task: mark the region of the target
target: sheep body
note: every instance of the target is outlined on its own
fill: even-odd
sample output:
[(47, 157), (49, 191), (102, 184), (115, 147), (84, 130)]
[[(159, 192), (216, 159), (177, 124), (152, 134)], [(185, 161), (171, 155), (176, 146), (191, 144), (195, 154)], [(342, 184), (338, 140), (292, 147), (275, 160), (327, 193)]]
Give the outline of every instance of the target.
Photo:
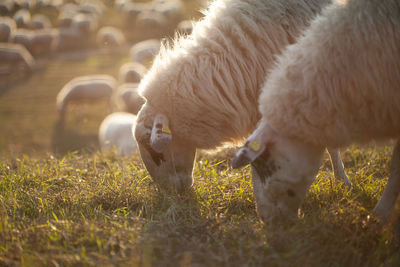
[(121, 30), (117, 28), (109, 26), (106, 26), (101, 28), (98, 32), (96, 37), (96, 41), (99, 47), (114, 47), (123, 45), (125, 43), (125, 39), (124, 35)]
[(129, 62), (124, 64), (120, 67), (119, 74), (119, 82), (122, 83), (139, 83), (146, 73), (147, 71), (146, 67), (141, 64), (137, 62)]
[(188, 38), (179, 40), (172, 49), (163, 49), (141, 84), (139, 89), (149, 103), (162, 113), (174, 120), (174, 135), (191, 140), (197, 148), (214, 148), (224, 142), (233, 141), (248, 135), (254, 128), (260, 117), (256, 105), (260, 89), (266, 74), (273, 64), (275, 56), (284, 47), (290, 43), (328, 1), (313, 0), (309, 1), (267, 1), (253, 0), (249, 1), (227, 0), (219, 0), (211, 5), (205, 19), (195, 24), (192, 35)]
[(14, 19), (18, 28), (24, 27), (28, 27), (31, 20), (31, 16), (30, 12), (26, 9), (19, 9), (14, 15)]
[(0, 42), (8, 42), (13, 33), (16, 29), (16, 24), (14, 20), (8, 17), (0, 17)]
[(0, 57), (2, 60), (0, 61), (0, 65), (5, 65), (7, 69), (13, 70), (17, 67), (22, 65), (25, 69), (29, 70), (29, 71), (33, 69), (35, 64), (35, 60), (34, 59), (27, 49), (23, 46), (19, 44), (4, 43), (0, 43)]
[(71, 102), (93, 101), (101, 99), (110, 99), (116, 86), (116, 80), (112, 76), (106, 75), (90, 75), (86, 76), (78, 77), (73, 79), (65, 85), (58, 94), (56, 101), (57, 107), (59, 112), (62, 117), (64, 116), (66, 111), (67, 105)]
[(145, 102), (143, 98), (138, 94), (138, 89), (137, 91), (138, 84), (136, 83), (127, 83), (120, 85), (114, 93), (112, 97), (112, 102), (115, 108), (119, 111), (123, 111), (128, 112), (136, 115), (144, 103)]
[(117, 112), (109, 115), (104, 119), (100, 126), (99, 131), (99, 140), (102, 152), (108, 152), (113, 150), (111, 149), (116, 149), (117, 155), (122, 156), (129, 156), (133, 154), (137, 149), (137, 144), (132, 134), (132, 127), (135, 127), (136, 116), (132, 114), (123, 112)]
[(156, 39), (147, 39), (149, 40), (142, 41), (135, 44), (131, 47), (130, 52), (131, 58), (133, 62), (137, 62), (145, 65), (152, 61), (159, 51), (160, 49), (160, 41)]
[[(323, 15), (316, 19), (299, 40), (287, 49), (283, 55), (279, 57), (278, 63), (267, 80), (260, 98), (260, 111), (270, 126), (283, 135), (301, 140), (311, 144), (340, 147), (356, 142), (367, 142), (373, 139), (397, 138), (400, 133), (400, 92), (397, 88), (400, 83), (400, 4), (393, 0), (385, 1), (385, 4), (375, 1), (362, 1), (352, 0), (343, 5), (333, 5), (326, 9)], [(358, 11), (358, 17), (354, 15)]]
[[(281, 1), (255, 0), (244, 1), (238, 0), (220, 0), (212, 3), (203, 19), (195, 24), (191, 35), (176, 40), (172, 48), (162, 47), (160, 54), (156, 58), (154, 64), (139, 85), (141, 94), (146, 98), (146, 103), (139, 113), (135, 135), (138, 142), (141, 155), (150, 174), (158, 183), (169, 184), (179, 190), (191, 186), (193, 161), (196, 148), (213, 149), (227, 142), (237, 141), (247, 136), (255, 127), (260, 118), (256, 105), (262, 84), (278, 53), (287, 45), (293, 42), (310, 21), (329, 1), (310, 0), (306, 1), (285, 0)], [(166, 149), (165, 153), (156, 154), (150, 150), (149, 139), (152, 125), (158, 114), (164, 114), (159, 120), (165, 122), (169, 119), (172, 142)], [(163, 140), (157, 148), (164, 147)], [(163, 137), (168, 140), (167, 133)]]
[(278, 59), (277, 63), (268, 76), (259, 100), (262, 119), (259, 125), (233, 160), (233, 165), (237, 167), (252, 161), (254, 189), (259, 214), (263, 221), (271, 221), (277, 218), (284, 219), (291, 219), (297, 216), (298, 209), (321, 164), (323, 146), (339, 147), (351, 144), (391, 138), (398, 138), (393, 153), (389, 181), (373, 213), (386, 223), (390, 218), (400, 191), (400, 104), (400, 91), (397, 87), (400, 83), (400, 3), (395, 0), (380, 1), (370, 0), (348, 0), (335, 3), (326, 8), (310, 25), (297, 42), (287, 48)]
[(46, 16), (42, 14), (37, 14), (33, 16), (30, 22), (30, 28), (33, 29), (38, 29), (51, 28), (52, 25), (51, 24), (50, 19)]

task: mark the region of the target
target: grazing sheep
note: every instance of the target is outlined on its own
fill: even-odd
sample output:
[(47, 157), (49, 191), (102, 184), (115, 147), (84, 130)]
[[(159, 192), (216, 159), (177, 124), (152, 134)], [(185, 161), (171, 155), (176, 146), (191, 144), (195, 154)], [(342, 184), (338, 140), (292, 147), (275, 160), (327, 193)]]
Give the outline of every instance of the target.
[(33, 10), (35, 7), (37, 3), (36, 4), (36, 0), (17, 0), (19, 1), (15, 1), (19, 7), (29, 10)]
[(6, 16), (10, 15), (14, 7), (14, 3), (13, 0), (0, 0), (0, 15), (5, 16)]
[(77, 7), (75, 4), (69, 3), (62, 6), (61, 7), (59, 12), (58, 21), (58, 26), (61, 28), (67, 28), (71, 27), (74, 19), (74, 16), (78, 14)]
[(99, 131), (99, 140), (101, 149), (103, 153), (113, 151), (111, 150), (116, 149), (117, 156), (129, 156), (133, 154), (137, 149), (137, 144), (132, 134), (132, 130), (135, 126), (136, 116), (132, 114), (123, 112), (117, 112), (109, 115), (104, 119), (100, 126)]
[(159, 40), (155, 39), (151, 39), (140, 42), (137, 43), (131, 47), (130, 52), (131, 58), (133, 62), (138, 62), (144, 65), (145, 65), (152, 61), (159, 51), (160, 47), (161, 44)]
[(125, 24), (129, 27), (136, 27), (136, 22), (138, 15), (151, 9), (151, 5), (147, 3), (135, 3), (127, 2), (124, 7), (123, 12), (125, 16)]
[(156, 0), (154, 1), (153, 2), (153, 9), (158, 12), (162, 14), (166, 19), (168, 23), (168, 26), (175, 28), (178, 23), (183, 19), (183, 4), (181, 0)]
[(104, 11), (105, 7), (101, 1), (89, 1), (85, 0), (87, 1), (81, 1), (80, 5), (78, 6), (77, 11), (80, 13), (93, 15), (97, 17), (100, 17), (103, 13), (103, 9)]
[(122, 65), (119, 71), (119, 81), (121, 84), (128, 83), (139, 83), (146, 73), (147, 71), (146, 67), (141, 64), (137, 62), (129, 62)]
[(81, 102), (96, 101), (101, 99), (105, 99), (109, 100), (113, 93), (116, 87), (116, 80), (112, 76), (108, 75), (89, 75), (75, 78), (68, 82), (60, 91), (57, 96), (56, 102), (58, 110), (62, 119), (64, 119), (67, 107), (70, 102)]
[(31, 16), (30, 12), (26, 9), (20, 9), (15, 13), (14, 17), (13, 17), (15, 21), (18, 28), (25, 28), (29, 27), (29, 25), (31, 20)]
[(114, 27), (108, 26), (104, 27), (103, 27), (98, 31), (96, 39), (98, 46), (103, 47), (115, 47), (123, 45), (125, 43), (125, 39), (124, 35), (120, 29)]
[(35, 30), (40, 29), (50, 28), (52, 26), (49, 18), (46, 16), (42, 14), (37, 14), (33, 16), (30, 22), (30, 28)]
[(65, 27), (58, 29), (58, 39), (59, 39), (58, 43), (57, 50), (62, 51), (74, 49), (76, 49), (80, 47), (85, 46), (87, 42), (87, 36), (84, 35), (79, 29), (70, 27), (71, 28)]
[(112, 99), (113, 104), (114, 104), (116, 110), (128, 112), (136, 115), (142, 106), (145, 102), (145, 101), (138, 93), (138, 89), (137, 91), (138, 84), (136, 83), (125, 83), (118, 87), (116, 91), (114, 93)]
[[(255, 170), (253, 175), (254, 189), (259, 214), (263, 221), (270, 221), (275, 218), (289, 220), (297, 217), (298, 210), (319, 168), (324, 147), (342, 147), (354, 143), (364, 143), (373, 140), (398, 139), (400, 135), (400, 91), (398, 87), (400, 83), (400, 3), (395, 0), (380, 1), (370, 0), (349, 0), (334, 4), (325, 9), (322, 15), (316, 18), (296, 43), (288, 47), (278, 59), (277, 65), (272, 69), (262, 90), (259, 109), (262, 115), (262, 122), (249, 138), (244, 148), (239, 151), (233, 161), (234, 168), (251, 162)], [(392, 157), (391, 175), (381, 199), (373, 212), (384, 222), (389, 221), (400, 190), (400, 141), (397, 140)]]
[(35, 63), (34, 59), (27, 49), (23, 46), (19, 44), (4, 43), (0, 43), (0, 66), (2, 66), (2, 69), (5, 68), (10, 71), (14, 71), (21, 67), (26, 70), (30, 71), (33, 70)]
[(31, 38), (33, 37), (31, 37), (33, 33), (31, 30), (23, 29), (16, 29), (15, 32), (14, 30), (10, 39), (10, 42), (22, 45), (28, 49), (29, 50), (30, 50)]
[(6, 17), (0, 17), (0, 42), (8, 42), (16, 28), (16, 24), (14, 20), (10, 18)]
[(85, 35), (90, 34), (96, 31), (98, 27), (98, 19), (94, 16), (86, 14), (78, 14), (73, 17), (72, 25), (70, 26), (76, 28), (80, 31), (85, 34)]
[(135, 24), (135, 30), (140, 34), (141, 38), (152, 38), (164, 36), (168, 22), (167, 18), (161, 13), (153, 10), (150, 10), (139, 13), (137, 16)]
[[(275, 55), (295, 39), (302, 29), (309, 25), (309, 21), (330, 1), (318, 0), (299, 1), (285, 0), (280, 1), (252, 0), (244, 1), (238, 0), (221, 0), (213, 2), (203, 20), (195, 24), (192, 35), (176, 41), (172, 49), (164, 48), (140, 84), (140, 90), (146, 101), (138, 116), (138, 122), (135, 133), (142, 158), (150, 174), (159, 186), (180, 191), (192, 186), (192, 172), (196, 149), (213, 149), (228, 142), (239, 140), (248, 135), (255, 127), (260, 118), (257, 108), (257, 102), (261, 86), (267, 73), (274, 63)], [(341, 178), (350, 184), (338, 155), (332, 157), (335, 169)]]
[(37, 30), (33, 32), (33, 33), (30, 37), (30, 42), (29, 51), (33, 54), (31, 55), (38, 56), (47, 55), (51, 54), (57, 49), (59, 41), (59, 31), (58, 31), (54, 29), (40, 29), (42, 30)]

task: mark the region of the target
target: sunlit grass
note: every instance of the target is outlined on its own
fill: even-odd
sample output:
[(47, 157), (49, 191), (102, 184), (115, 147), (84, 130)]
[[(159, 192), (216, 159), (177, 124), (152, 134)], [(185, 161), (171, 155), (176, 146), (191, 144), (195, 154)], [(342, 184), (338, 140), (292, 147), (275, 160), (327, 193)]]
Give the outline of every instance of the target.
[[(341, 184), (331, 181), (332, 174), (328, 167), (322, 168), (303, 205), (300, 221), (289, 227), (264, 227), (256, 216), (249, 167), (236, 171), (229, 170), (228, 158), (222, 155), (199, 155), (194, 173), (195, 183), (192, 191), (180, 196), (159, 192), (151, 181), (138, 156), (127, 158), (118, 158), (113, 155), (72, 153), (60, 158), (50, 155), (37, 159), (24, 156), (16, 158), (4, 157), (0, 166), (0, 263), (8, 265), (100, 265), (133, 265), (175, 266), (188, 263), (211, 266), (231, 265), (235, 266), (252, 265), (293, 266), (377, 266), (383, 264), (394, 266), (399, 263), (398, 246), (392, 242), (392, 231), (388, 228), (381, 228), (372, 215), (371, 210), (382, 192), (387, 178), (386, 166), (390, 157), (390, 149), (363, 149), (351, 148), (344, 152), (345, 165), (354, 185), (350, 191)], [(326, 158), (324, 166), (330, 166)]]

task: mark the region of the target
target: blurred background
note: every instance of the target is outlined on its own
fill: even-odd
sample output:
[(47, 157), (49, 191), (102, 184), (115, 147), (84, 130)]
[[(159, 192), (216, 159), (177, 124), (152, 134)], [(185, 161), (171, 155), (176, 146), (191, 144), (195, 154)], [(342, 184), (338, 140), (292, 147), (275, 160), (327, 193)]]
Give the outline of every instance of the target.
[[(91, 152), (112, 147), (118, 154), (129, 155), (136, 147), (128, 137), (134, 118), (144, 101), (137, 95), (137, 85), (152, 63), (154, 56), (158, 51), (161, 41), (168, 41), (178, 34), (183, 35), (190, 34), (193, 23), (202, 17), (200, 10), (206, 7), (206, 2), (201, 0), (115, 0), (0, 0), (0, 153), (15, 156), (24, 154), (41, 156), (51, 152), (60, 155), (73, 151)], [(128, 147), (127, 152), (118, 146)], [(117, 143), (113, 138), (122, 142)]]

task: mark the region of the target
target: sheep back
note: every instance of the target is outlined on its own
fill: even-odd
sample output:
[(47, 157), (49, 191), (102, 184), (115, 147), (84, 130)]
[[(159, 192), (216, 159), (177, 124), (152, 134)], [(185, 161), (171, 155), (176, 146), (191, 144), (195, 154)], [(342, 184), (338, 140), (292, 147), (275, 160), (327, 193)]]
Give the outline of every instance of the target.
[(366, 142), (372, 139), (384, 139), (398, 136), (400, 132), (400, 91), (398, 87), (400, 82), (400, 3), (394, 0), (382, 1), (364, 0), (366, 1), (348, 1), (343, 5), (335, 4), (326, 9), (320, 17), (316, 18), (297, 43), (291, 46), (279, 57), (277, 66), (271, 71), (260, 97), (260, 111), (271, 127), (283, 135), (323, 146), (334, 147), (344, 146), (354, 142)]

